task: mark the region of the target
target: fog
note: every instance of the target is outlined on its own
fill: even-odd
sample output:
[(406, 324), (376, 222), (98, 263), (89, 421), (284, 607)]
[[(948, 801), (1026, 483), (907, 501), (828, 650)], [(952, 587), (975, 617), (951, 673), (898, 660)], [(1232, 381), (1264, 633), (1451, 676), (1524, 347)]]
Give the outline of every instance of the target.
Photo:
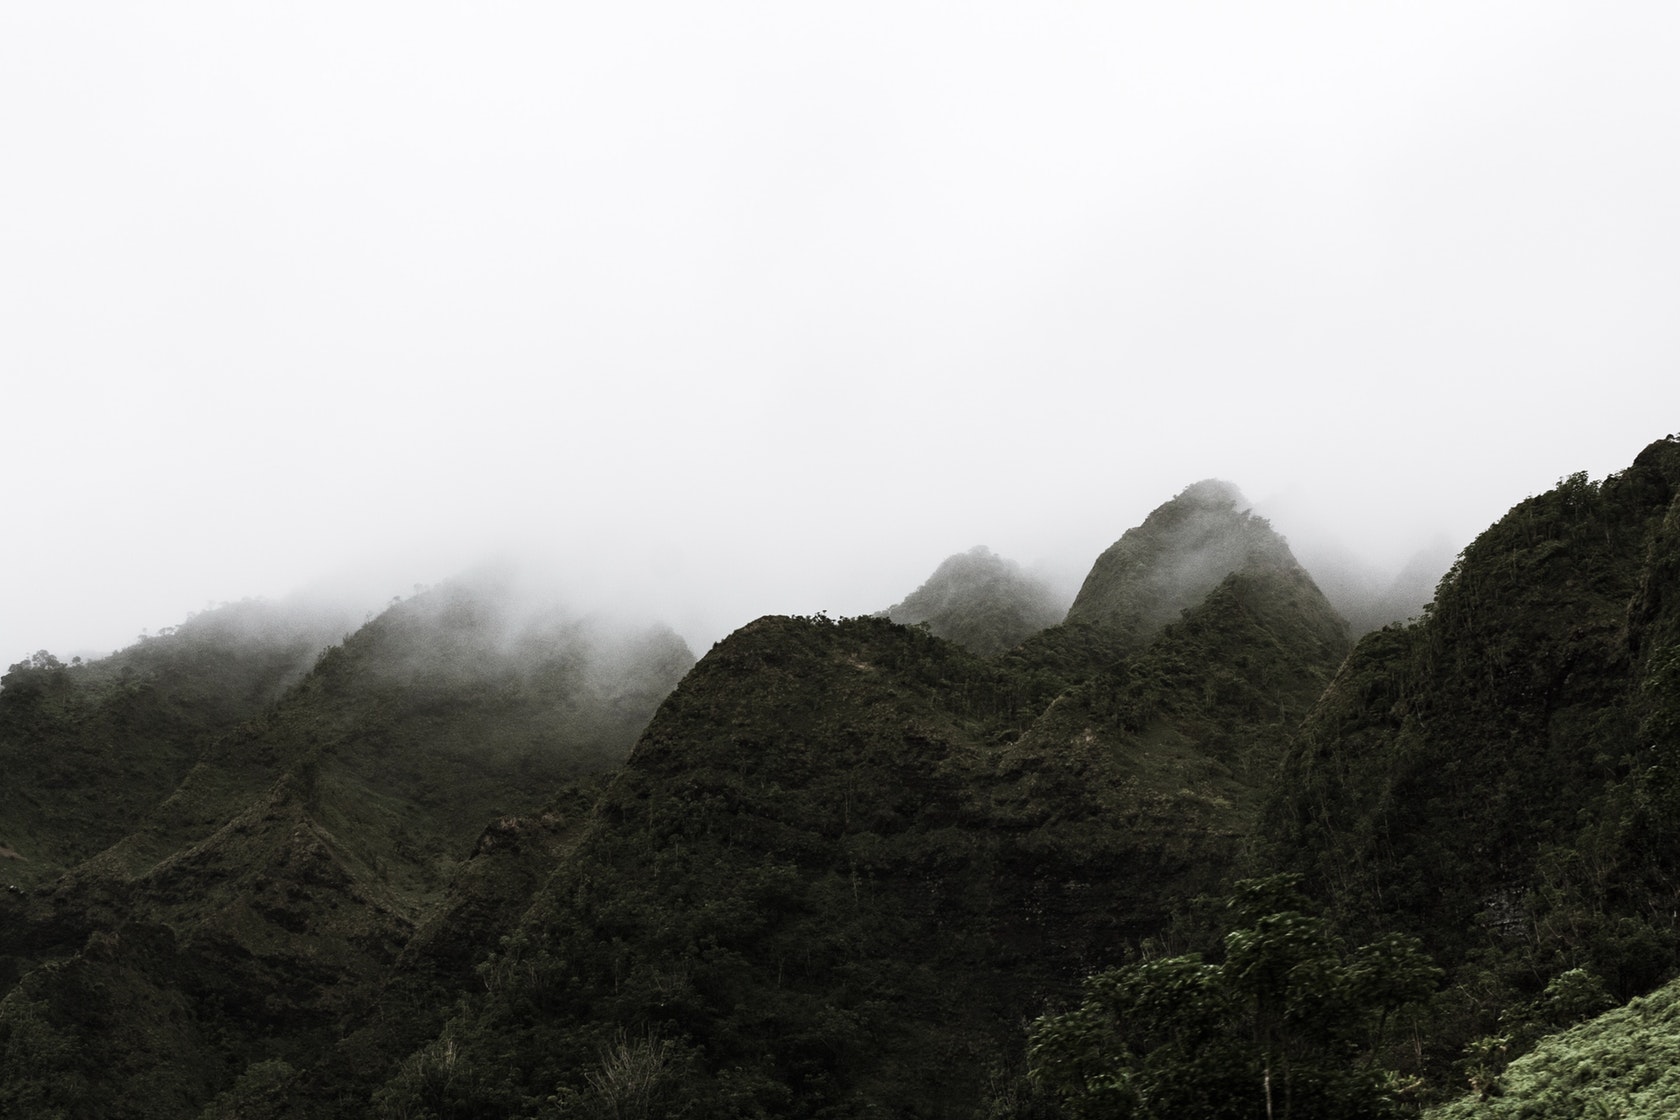
[(1521, 3), (1025, 4), (11, 4), (0, 17), (0, 431), (9, 467), (0, 555), (0, 665), (34, 651), (106, 652), (214, 602), (326, 587), (370, 608), (488, 560), (516, 557), (582, 607), (665, 619), (697, 652), (760, 613), (877, 612), (917, 589), (944, 557), (980, 544), (1070, 587), (1121, 532), (1198, 478), (1229, 478), (1297, 549), (1391, 576), (1421, 547), (1455, 551), (1515, 502), (1578, 470), (1602, 478), (1680, 424), (1680, 146), (1680, 10), (1658, 4)]

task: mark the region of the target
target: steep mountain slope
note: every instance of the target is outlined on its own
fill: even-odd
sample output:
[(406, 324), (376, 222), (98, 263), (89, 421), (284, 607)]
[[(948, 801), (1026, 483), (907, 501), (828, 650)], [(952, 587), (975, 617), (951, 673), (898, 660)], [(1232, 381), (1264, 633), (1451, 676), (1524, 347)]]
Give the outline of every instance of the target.
[[(403, 916), (356, 881), (334, 838), (311, 818), (303, 791), (284, 781), (213, 835), (132, 881), (93, 883), (100, 895), (88, 904), (88, 887), (59, 893), (60, 910), (48, 918), (61, 929), (79, 922), (89, 928), (83, 944), (28, 971), (0, 1003), (0, 1103), (7, 1115), (174, 1117), (193, 1114), (254, 1057), (305, 1060), (326, 1050), (409, 932)], [(23, 920), (40, 929), (38, 908)], [(78, 901), (85, 908), (67, 912), (64, 904)]]
[[(204, 748), (176, 790), (145, 813), (130, 834), (49, 884), (0, 899), (0, 953), (19, 982), (0, 1004), (0, 1042), (28, 1047), (58, 1039), (76, 1059), (57, 1069), (6, 1062), (0, 1073), (0, 1101), (40, 1098), (76, 1112), (106, 1116), (171, 1116), (223, 1089), (248, 1066), (308, 1068), (328, 1061), (344, 1031), (368, 1012), (400, 950), (439, 902), (489, 822), (516, 814), (535, 814), (567, 780), (607, 769), (623, 757), (654, 707), (693, 661), (685, 646), (666, 630), (620, 633), (560, 613), (533, 619), (518, 612), (493, 584), (462, 582), (397, 605), (319, 658), (311, 671), (270, 708)], [(114, 1033), (109, 1026), (152, 998), (168, 1012)], [(133, 1097), (125, 1072), (141, 1068), (157, 1081), (155, 1093)], [(92, 977), (92, 995), (79, 990), (77, 977)]]
[[(968, 1052), (996, 1009), (992, 993), (969, 991), (964, 1002), (943, 981), (971, 975), (985, 926), (967, 920), (964, 869), (986, 858), (987, 837), (966, 820), (965, 793), (979, 767), (993, 692), (988, 667), (954, 645), (881, 619), (818, 619), (761, 618), (714, 647), (663, 706), (626, 766), (607, 788), (586, 838), (488, 970), (489, 990), (433, 1044), (413, 1055), (381, 1098), (391, 1112), (428, 1108), (441, 1115), (524, 1114), (549, 1097), (610, 1107), (609, 1066), (623, 1060), (648, 1065), (656, 1101), (685, 1102), (695, 1114), (807, 1115), (824, 1105), (936, 1101), (975, 1075)], [(928, 1045), (932, 1019), (948, 1032), (954, 1067), (941, 1073), (899, 1064)], [(459, 1055), (447, 1082), (426, 1058), (447, 1040)]]
[(982, 545), (965, 552), (947, 558), (916, 591), (885, 612), (892, 621), (908, 625), (926, 623), (931, 634), (956, 642), (983, 657), (1009, 650), (1033, 634), (1063, 621), (1067, 605), (1046, 582), (1029, 575), (1017, 564), (996, 555)]
[(322, 648), (343, 636), (351, 621), (339, 611), (305, 604), (247, 601), (207, 611), (100, 661), (64, 665), (44, 650), (12, 666), (0, 683), (0, 808), (0, 876), (17, 886), (43, 881), (116, 841), (185, 777), (202, 750), (241, 723), (258, 715), (308, 669)]
[(1034, 846), (1057, 846), (1080, 864), (1080, 871), (1064, 873), (1053, 889), (1066, 926), (1059, 937), (1090, 921), (1091, 900), (1106, 895), (1114, 924), (1090, 930), (1076, 967), (1100, 965), (1113, 946), (1162, 932), (1177, 905), (1222, 886), (1251, 839), (1262, 800), (1297, 723), (1316, 699), (1347, 652), (1346, 628), (1298, 565), (1257, 563), (1226, 577), (1202, 602), (1164, 629), (1145, 650), (1108, 665), (1058, 696), (1022, 736), (999, 754), (1000, 773), (1013, 781), (995, 791), (1003, 824), (1029, 830)]
[(1555, 976), (1582, 967), (1621, 999), (1648, 989), (1680, 967), (1680, 932), (1675, 921), (1680, 845), (1673, 826), (1680, 798), (1680, 516), (1680, 440), (1672, 436), (1645, 449), (1630, 468), (1597, 484), (1575, 475), (1550, 492), (1522, 502), (1464, 551), (1421, 622), (1376, 632), (1362, 641), (1307, 720), (1287, 763), (1269, 822), (1277, 860), (1304, 869), (1354, 929), (1411, 929), (1459, 973), (1436, 1042), (1451, 1053), (1478, 1034), (1498, 1034)]

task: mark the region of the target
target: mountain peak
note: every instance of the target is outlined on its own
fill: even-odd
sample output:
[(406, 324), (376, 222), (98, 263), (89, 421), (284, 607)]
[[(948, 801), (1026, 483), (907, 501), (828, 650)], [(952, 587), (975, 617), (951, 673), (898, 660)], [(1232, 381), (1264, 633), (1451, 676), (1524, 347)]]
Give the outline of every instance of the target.
[(1229, 574), (1257, 568), (1291, 570), (1299, 567), (1285, 540), (1273, 530), (1266, 519), (1253, 515), (1239, 489), (1230, 482), (1207, 478), (1189, 486), (1149, 514), (1142, 524), (1128, 531), (1096, 560), (1067, 616), (1068, 623), (1091, 623), (1122, 631), (1140, 643), (1199, 602)]
[(1233, 508), (1247, 505), (1241, 491), (1235, 484), (1217, 478), (1208, 478), (1191, 484), (1178, 494), (1169, 505), (1185, 505), (1206, 508)]
[(981, 545), (948, 557), (916, 591), (885, 612), (892, 621), (903, 624), (926, 623), (933, 634), (956, 642), (983, 656), (1000, 653), (1061, 620), (1066, 602), (1044, 581), (1026, 572), (1019, 564), (998, 555), (985, 546)]

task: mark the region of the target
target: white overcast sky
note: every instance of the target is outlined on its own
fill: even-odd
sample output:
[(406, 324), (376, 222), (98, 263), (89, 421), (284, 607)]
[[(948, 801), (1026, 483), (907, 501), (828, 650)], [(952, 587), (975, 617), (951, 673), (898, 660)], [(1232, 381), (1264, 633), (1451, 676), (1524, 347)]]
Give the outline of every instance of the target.
[(214, 602), (351, 580), (376, 602), (508, 548), (533, 552), (590, 603), (633, 600), (675, 624), (698, 650), (759, 613), (870, 612), (904, 597), (947, 555), (981, 542), (1025, 564), (1079, 569), (1155, 505), (1208, 475), (1233, 480), (1294, 540), (1332, 535), (1372, 562), (1393, 565), (1440, 533), (1457, 549), (1515, 502), (1580, 469), (1601, 477), (1680, 424), (1680, 4), (1594, 2), (874, 2), (64, 3), (0, 5), (0, 445), (7, 467), (0, 546), (0, 665), (35, 650), (108, 651)]

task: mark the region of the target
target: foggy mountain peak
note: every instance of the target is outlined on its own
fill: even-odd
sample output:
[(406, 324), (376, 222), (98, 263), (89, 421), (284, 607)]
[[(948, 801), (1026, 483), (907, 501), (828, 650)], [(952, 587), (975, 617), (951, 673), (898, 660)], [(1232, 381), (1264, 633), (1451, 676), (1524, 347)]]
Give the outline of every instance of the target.
[(1173, 501), (1160, 509), (1192, 507), (1223, 508), (1246, 504), (1242, 491), (1234, 484), (1218, 478), (1208, 478), (1191, 484), (1178, 494)]
[(926, 623), (933, 634), (957, 642), (984, 656), (1008, 650), (1032, 634), (1060, 622), (1067, 601), (1041, 579), (981, 544), (966, 551), (946, 558), (916, 591), (885, 612), (892, 621), (904, 624)]
[(345, 642), (366, 660), (365, 671), (388, 682), (404, 685), (554, 679), (558, 675), (602, 698), (624, 693), (659, 697), (695, 662), (688, 644), (666, 625), (574, 608), (554, 588), (508, 564), (485, 565), (391, 604)]
[(1293, 569), (1299, 566), (1288, 545), (1265, 518), (1254, 515), (1236, 486), (1220, 479), (1205, 479), (1189, 486), (1150, 513), (1141, 524), (1129, 530), (1098, 557), (1067, 614), (1068, 623), (1091, 623), (1125, 632), (1132, 640), (1142, 641), (1200, 601), (1231, 573), (1254, 569)]

